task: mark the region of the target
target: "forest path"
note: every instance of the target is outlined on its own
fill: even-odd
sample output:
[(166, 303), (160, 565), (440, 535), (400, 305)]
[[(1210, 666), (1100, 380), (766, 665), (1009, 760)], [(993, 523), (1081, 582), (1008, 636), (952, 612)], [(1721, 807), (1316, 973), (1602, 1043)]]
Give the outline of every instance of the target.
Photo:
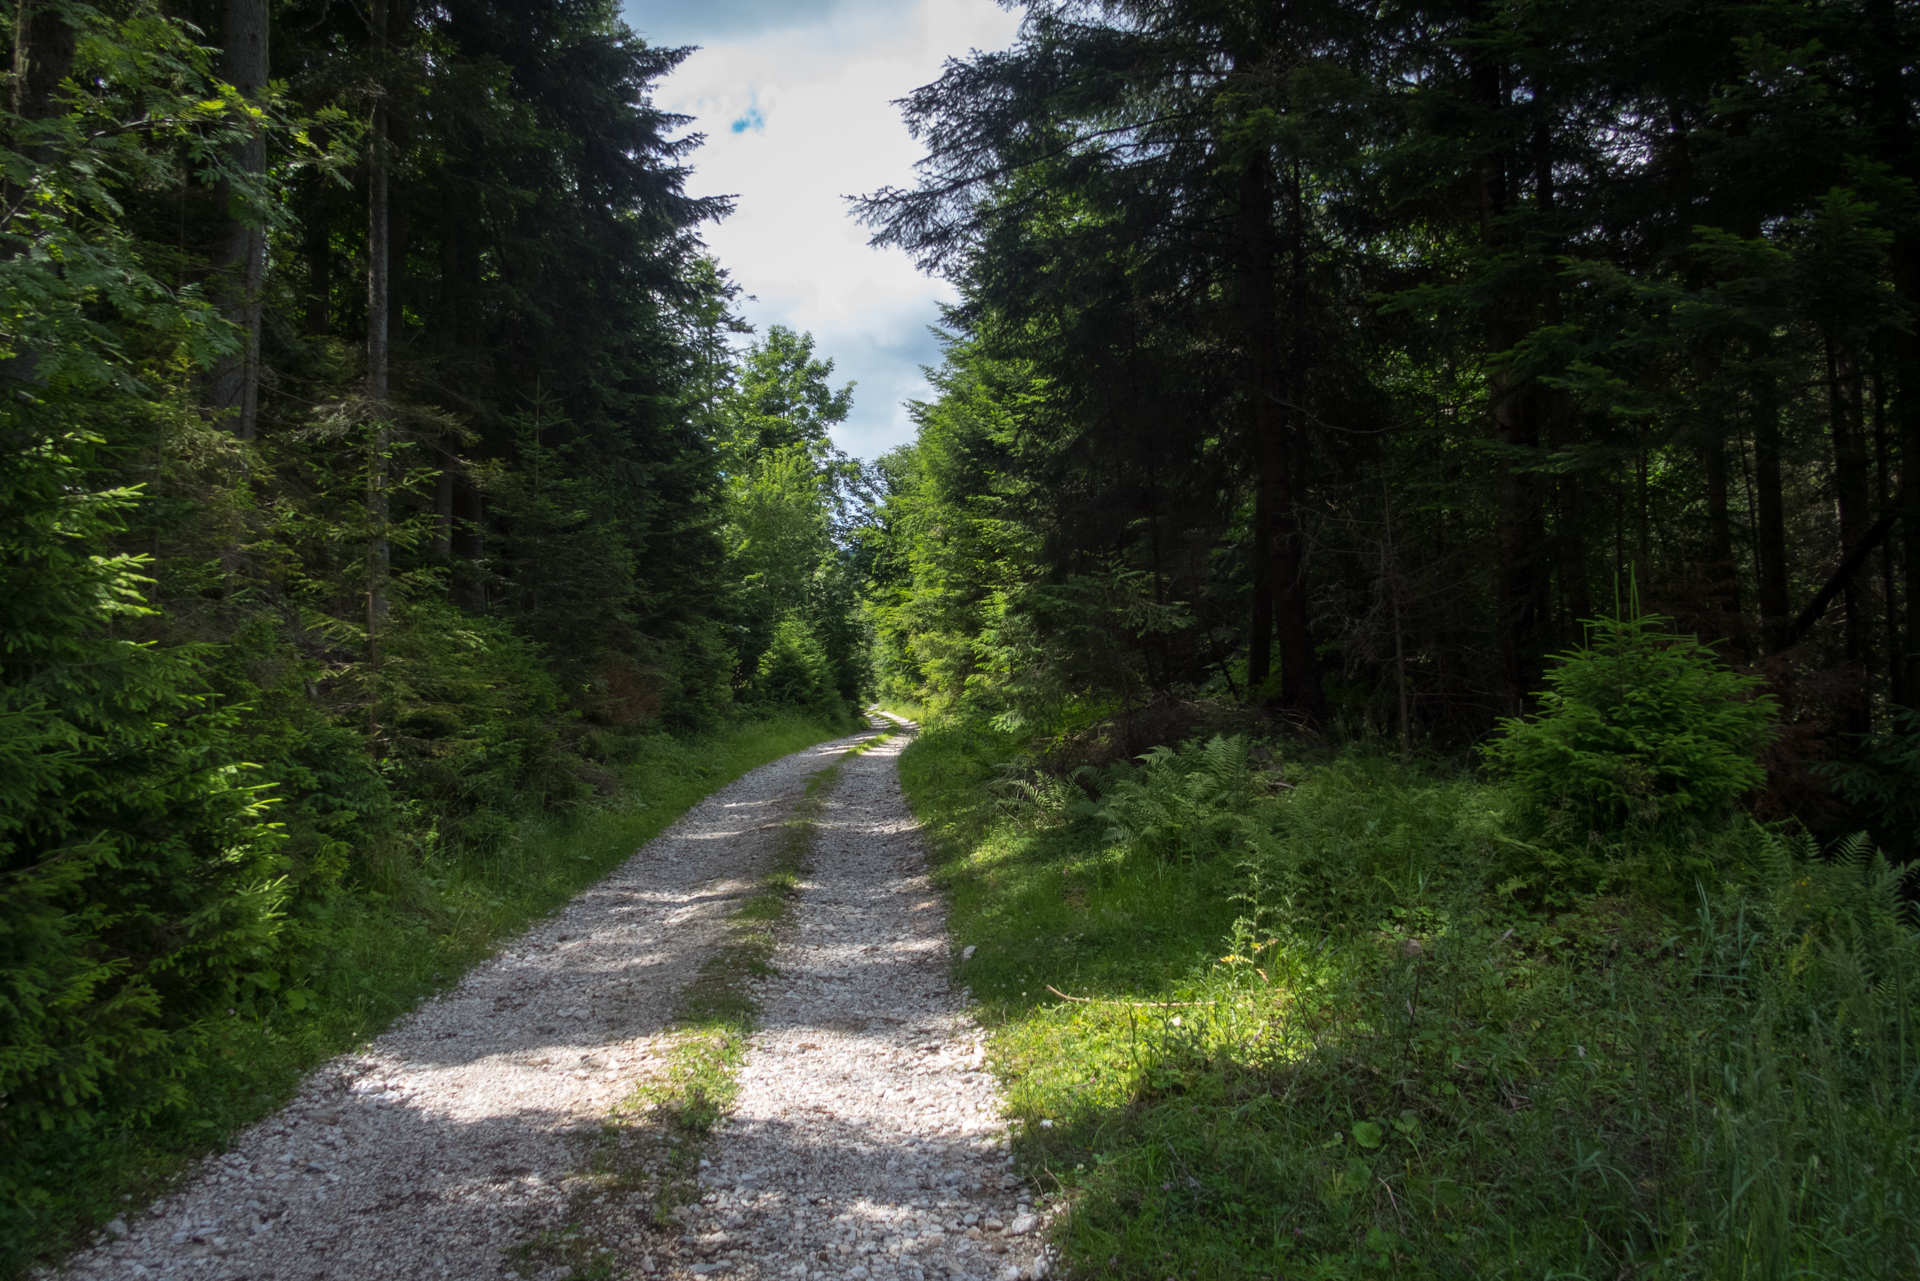
[(1008, 1171), (1001, 1103), (963, 994), (949, 987), (950, 953), (941, 901), (926, 877), (917, 829), (896, 778), (903, 734), (848, 759), (820, 815), (791, 935), (776, 955), (777, 974), (757, 992), (761, 1013), (733, 1112), (708, 1150), (713, 1165), (701, 1177), (712, 1192), (684, 1218), (691, 1255), (671, 1265), (675, 1276), (726, 1272), (744, 1277), (999, 1281), (1044, 1276), (1048, 1268), (1029, 1199)]
[[(330, 1281), (383, 1276), (454, 1280), (573, 1275), (564, 1265), (541, 1269), (516, 1249), (566, 1227), (572, 1198), (588, 1186), (577, 1171), (615, 1105), (664, 1065), (678, 995), (726, 939), (730, 914), (759, 884), (809, 778), (871, 734), (820, 745), (761, 767), (710, 796), (605, 879), (358, 1053), (333, 1060), (307, 1078), (294, 1101), (207, 1160), (172, 1196), (112, 1224), (105, 1240), (69, 1260), (70, 1275), (87, 1278), (195, 1277), (219, 1281)], [(636, 1235), (607, 1257), (612, 1275), (895, 1278), (1032, 1276), (1045, 1271), (1023, 1196), (1007, 1173), (998, 1103), (960, 994), (948, 989), (944, 926), (896, 778), (899, 736), (849, 758), (822, 808), (813, 860), (769, 978), (758, 984), (762, 1015), (741, 1073), (738, 1109), (710, 1140), (702, 1202), (680, 1208), (683, 1236)]]

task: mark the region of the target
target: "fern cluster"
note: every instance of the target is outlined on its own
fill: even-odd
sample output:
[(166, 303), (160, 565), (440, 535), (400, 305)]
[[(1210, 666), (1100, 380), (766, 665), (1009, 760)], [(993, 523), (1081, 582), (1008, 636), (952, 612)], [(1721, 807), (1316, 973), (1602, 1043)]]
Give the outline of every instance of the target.
[(1162, 744), (1141, 757), (1139, 765), (1117, 765), (1101, 783), (1102, 798), (1094, 813), (1106, 826), (1106, 841), (1163, 860), (1197, 860), (1218, 854), (1230, 846), (1255, 793), (1250, 744), (1246, 736), (1218, 736), (1176, 749)]

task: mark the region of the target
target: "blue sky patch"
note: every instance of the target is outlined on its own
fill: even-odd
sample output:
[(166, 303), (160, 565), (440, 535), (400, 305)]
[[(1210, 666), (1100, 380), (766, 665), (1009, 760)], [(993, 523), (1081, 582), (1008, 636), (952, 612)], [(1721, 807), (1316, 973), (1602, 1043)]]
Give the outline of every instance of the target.
[(739, 134), (752, 130), (757, 132), (763, 130), (765, 126), (764, 116), (757, 106), (752, 106), (743, 114), (732, 121), (730, 127), (732, 133)]

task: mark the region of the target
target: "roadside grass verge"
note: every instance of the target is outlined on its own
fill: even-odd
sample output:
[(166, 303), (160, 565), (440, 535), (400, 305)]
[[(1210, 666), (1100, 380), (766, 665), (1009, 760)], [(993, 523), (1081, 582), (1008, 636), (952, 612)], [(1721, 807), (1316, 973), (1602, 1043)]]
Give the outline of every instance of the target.
[(776, 973), (773, 963), (782, 928), (790, 922), (817, 832), (817, 819), (845, 761), (891, 736), (883, 732), (852, 747), (832, 764), (812, 774), (784, 827), (770, 866), (731, 915), (729, 935), (680, 995), (665, 1032), (659, 1065), (612, 1111), (571, 1181), (565, 1225), (515, 1249), (510, 1256), (523, 1273), (535, 1274), (557, 1265), (567, 1267), (566, 1281), (603, 1281), (622, 1258), (644, 1257), (661, 1267), (680, 1252), (672, 1237), (683, 1208), (701, 1199), (698, 1170), (713, 1132), (730, 1111), (738, 1093), (737, 1074), (759, 1014), (751, 983)]
[(1055, 1230), (1069, 1270), (1082, 1277), (1465, 1277), (1710, 1278), (1920, 1276), (1920, 945), (1892, 872), (1859, 845), (1830, 852), (1749, 826), (1699, 834), (1687, 848), (1549, 852), (1512, 840), (1504, 792), (1462, 773), (1357, 750), (1304, 759), (1203, 744), (1078, 786), (1020, 769), (1019, 742), (979, 726), (947, 722), (929, 726), (901, 757), (902, 779), (951, 902), (954, 943), (978, 949), (959, 971), (979, 1002), (1014, 1119), (1016, 1162), (1068, 1210)]
[(38, 1186), (45, 1200), (1, 1217), (0, 1275), (14, 1275), (34, 1263), (53, 1263), (85, 1242), (94, 1225), (162, 1193), (189, 1164), (283, 1103), (310, 1068), (375, 1036), (396, 1018), (494, 953), (502, 941), (559, 908), (608, 873), (707, 795), (760, 765), (849, 731), (796, 716), (753, 721), (689, 740), (660, 735), (643, 740), (621, 768), (622, 788), (604, 802), (563, 815), (525, 821), (487, 848), (434, 858), (390, 877), (384, 888), (348, 891), (293, 926), (319, 934), (324, 961), (263, 1020), (241, 1020), (209, 1030), (220, 1043), (194, 1084), (192, 1109), (148, 1129), (101, 1134), (95, 1144), (49, 1164)]

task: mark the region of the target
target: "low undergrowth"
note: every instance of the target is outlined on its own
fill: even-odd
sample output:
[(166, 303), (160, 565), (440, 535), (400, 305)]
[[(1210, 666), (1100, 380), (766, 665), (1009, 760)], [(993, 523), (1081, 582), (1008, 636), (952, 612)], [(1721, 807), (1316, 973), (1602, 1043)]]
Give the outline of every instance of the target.
[(297, 926), (315, 934), (315, 966), (293, 977), (272, 1010), (209, 1028), (212, 1045), (194, 1079), (188, 1105), (147, 1128), (103, 1129), (90, 1145), (45, 1151), (31, 1180), (41, 1199), (0, 1219), (0, 1275), (10, 1275), (30, 1262), (53, 1262), (84, 1239), (81, 1235), (131, 1202), (142, 1203), (161, 1193), (188, 1164), (284, 1102), (308, 1069), (363, 1042), (427, 996), (452, 984), (509, 938), (607, 874), (702, 798), (753, 768), (846, 731), (789, 715), (758, 721), (690, 740), (661, 735), (644, 740), (621, 766), (620, 788), (603, 803), (527, 821), (481, 848), (409, 865), (406, 872), (341, 893)]
[(604, 1281), (620, 1257), (670, 1255), (676, 1247), (669, 1241), (682, 1208), (701, 1198), (698, 1174), (712, 1133), (730, 1111), (738, 1091), (737, 1075), (759, 1012), (750, 985), (772, 973), (781, 928), (790, 922), (816, 834), (818, 817), (847, 756), (860, 754), (888, 736), (882, 735), (850, 748), (837, 762), (809, 776), (804, 793), (787, 819), (770, 867), (731, 915), (729, 935), (681, 994), (665, 1032), (660, 1065), (610, 1114), (575, 1178), (565, 1225), (512, 1252), (521, 1270), (533, 1274), (557, 1265), (569, 1268), (565, 1281)]
[(1893, 869), (1859, 840), (1830, 851), (1744, 820), (1556, 845), (1506, 789), (1458, 771), (1359, 748), (1304, 757), (1283, 743), (1199, 742), (1096, 777), (1036, 774), (1011, 736), (949, 720), (929, 727), (902, 757), (902, 777), (950, 896), (955, 944), (977, 949), (961, 969), (991, 1027), (1023, 1169), (1070, 1206), (1058, 1242), (1077, 1275), (1138, 1278), (1585, 1277), (1600, 1279), (1920, 1276), (1920, 1040), (1920, 948)]

